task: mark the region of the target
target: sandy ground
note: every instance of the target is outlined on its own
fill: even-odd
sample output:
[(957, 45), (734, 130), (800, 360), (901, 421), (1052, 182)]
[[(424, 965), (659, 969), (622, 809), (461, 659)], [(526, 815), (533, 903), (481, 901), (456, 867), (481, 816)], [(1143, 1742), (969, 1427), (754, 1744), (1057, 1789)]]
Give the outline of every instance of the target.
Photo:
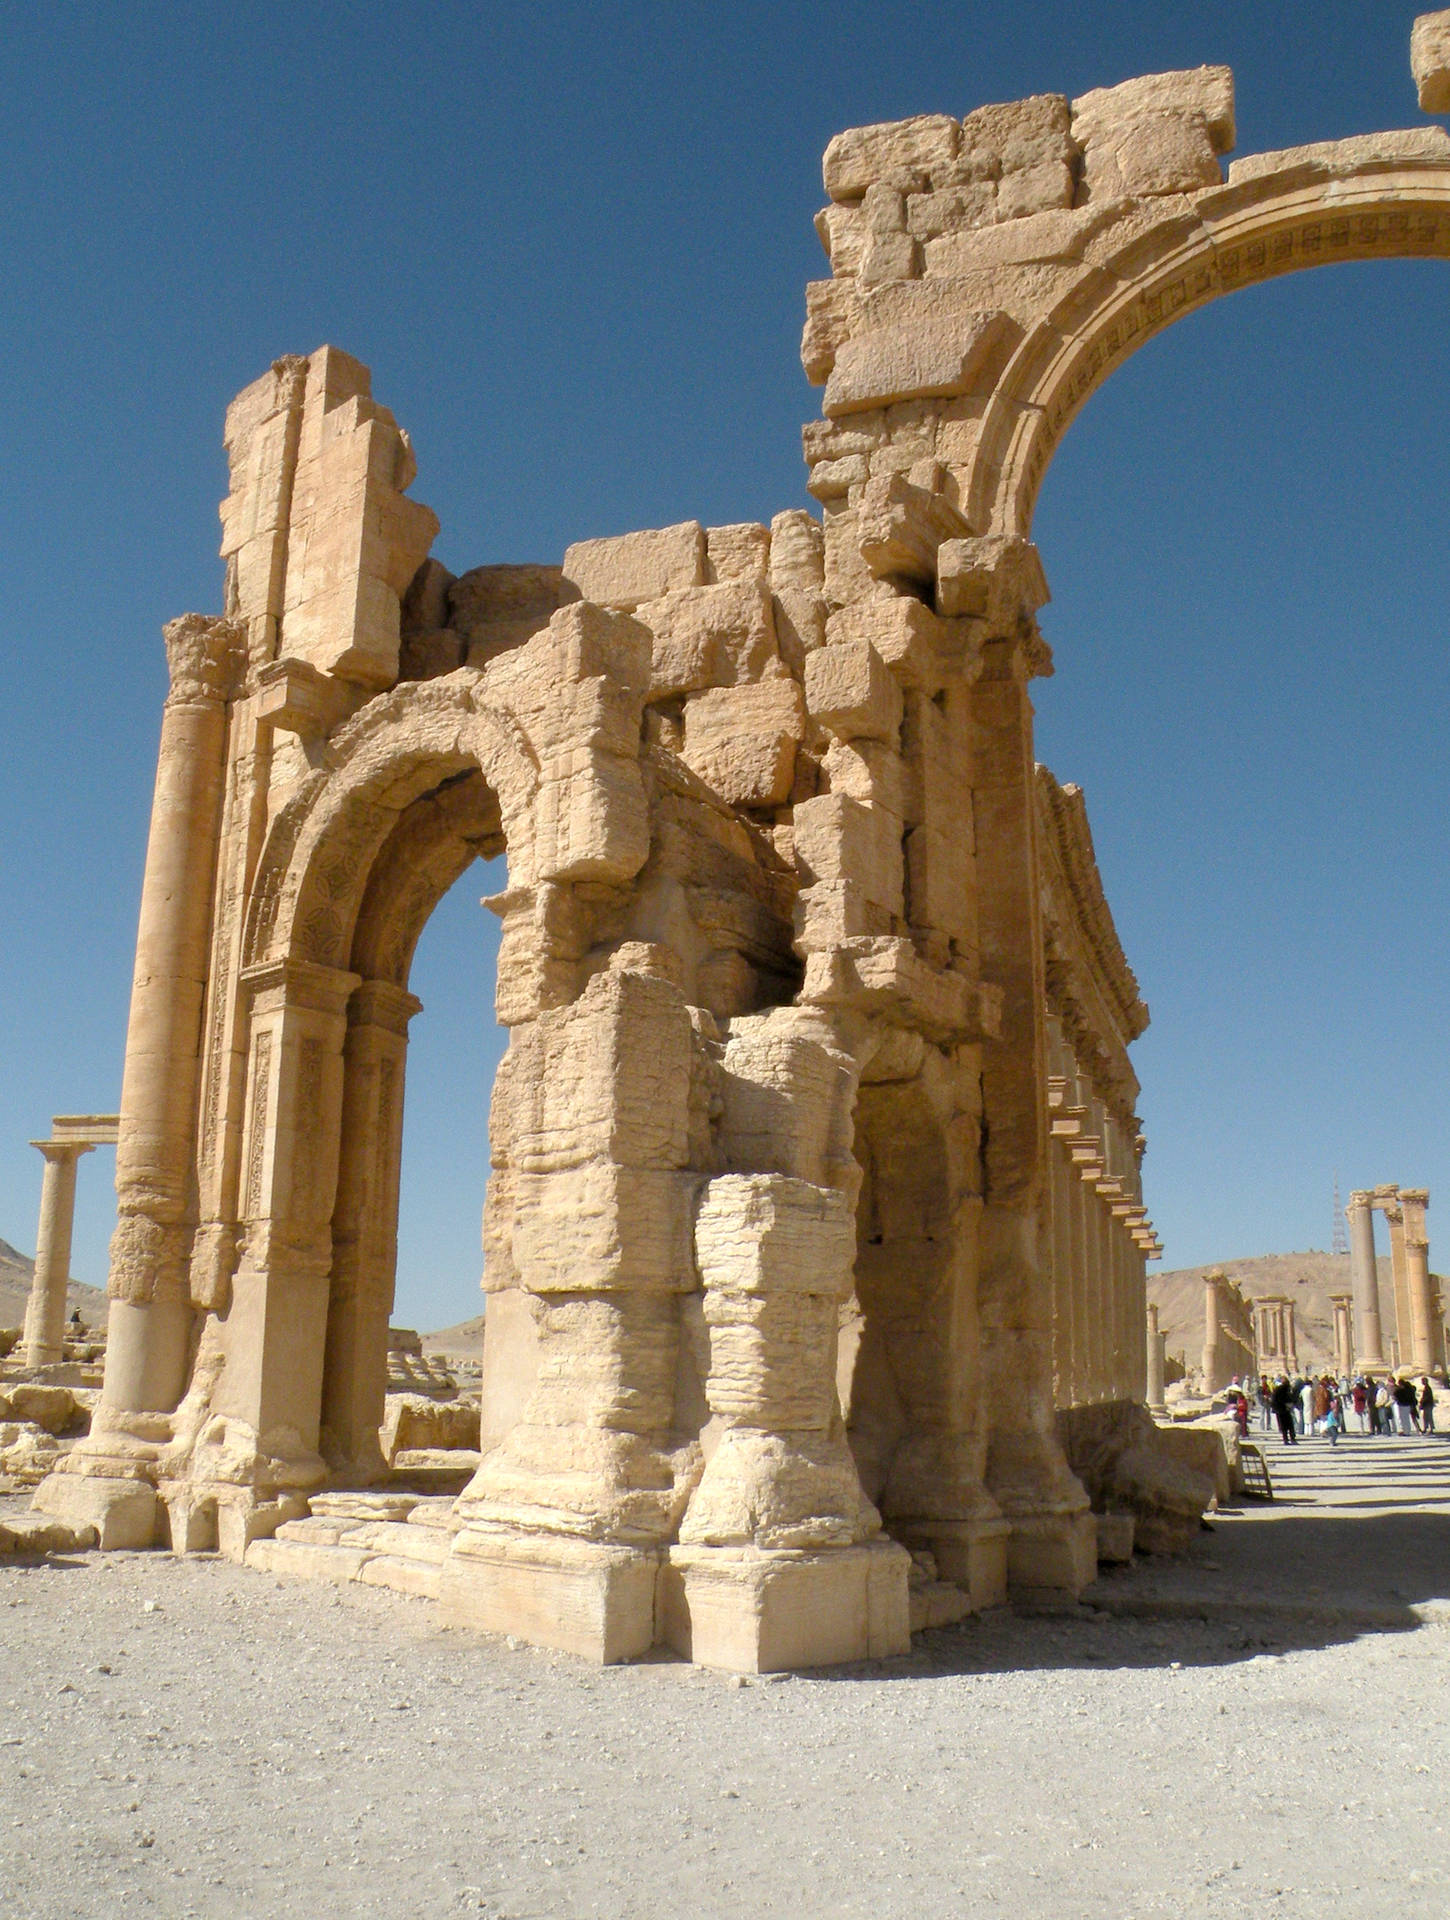
[(1450, 1914), (1450, 1694), (1450, 1444), (1367, 1441), (1271, 1454), (1283, 1499), (1272, 1511), (1223, 1517), (1182, 1565), (1143, 1562), (1100, 1583), (1091, 1606), (1050, 1617), (991, 1616), (920, 1638), (909, 1658), (824, 1674), (745, 1683), (663, 1661), (603, 1670), (437, 1625), (433, 1607), (376, 1590), (285, 1584), (220, 1562), (99, 1554), (0, 1571), (0, 1914), (12, 1920), (114, 1916), (490, 1916), (490, 1920), (786, 1915), (806, 1920), (960, 1916), (973, 1909), (1084, 1920), (1373, 1911), (1408, 1920)]

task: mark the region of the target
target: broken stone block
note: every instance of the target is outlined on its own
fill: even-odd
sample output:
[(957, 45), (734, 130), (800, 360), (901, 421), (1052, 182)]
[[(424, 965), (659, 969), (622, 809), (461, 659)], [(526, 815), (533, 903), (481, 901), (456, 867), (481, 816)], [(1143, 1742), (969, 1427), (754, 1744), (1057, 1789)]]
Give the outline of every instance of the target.
[(712, 584), (738, 580), (763, 580), (768, 577), (771, 535), (766, 526), (756, 523), (739, 523), (706, 529), (707, 575)]
[(1234, 81), (1231, 69), (1225, 66), (1205, 66), (1198, 68), (1137, 77), (1110, 88), (1094, 90), (1072, 102), (1072, 134), (1084, 147), (1105, 135), (1114, 136), (1130, 122), (1145, 115), (1166, 114), (1202, 117), (1216, 154), (1231, 152), (1235, 141)]
[(1450, 113), (1450, 9), (1419, 16), (1414, 22), (1411, 39), (1411, 65), (1422, 111), (1437, 115)]
[(912, 175), (928, 175), (951, 164), (958, 150), (961, 129), (954, 119), (941, 115), (924, 115), (897, 122), (882, 123), (840, 132), (828, 144), (822, 164), (825, 189), (834, 201), (860, 200), (874, 182)]
[(941, 490), (914, 485), (904, 474), (896, 473), (868, 481), (859, 504), (859, 522), (862, 556), (876, 577), (928, 582), (935, 579), (938, 548), (944, 540), (963, 537), (970, 533), (969, 525)]
[(585, 599), (627, 611), (677, 590), (706, 584), (706, 541), (704, 529), (697, 520), (662, 528), (588, 540), (570, 545), (565, 554), (562, 579)]
[(894, 403), (910, 397), (946, 397), (970, 392), (996, 351), (1010, 322), (999, 312), (983, 310), (954, 323), (943, 321), (874, 329), (851, 338), (838, 349), (826, 386), (824, 409), (833, 418)]
[(777, 653), (771, 596), (763, 580), (749, 579), (680, 591), (638, 605), (638, 618), (653, 635), (650, 692), (653, 698), (700, 690), (712, 686), (734, 686), (759, 679)]
[(1093, 139), (1085, 148), (1084, 195), (1091, 204), (1124, 198), (1193, 192), (1220, 183), (1223, 176), (1206, 121), (1201, 114), (1146, 113)]
[(844, 638), (812, 653), (805, 663), (805, 702), (812, 719), (842, 740), (869, 739), (889, 741), (896, 737), (902, 717), (902, 699), (899, 687), (871, 644), (865, 639)]
[(804, 703), (799, 685), (791, 678), (778, 678), (737, 687), (707, 690), (690, 697), (685, 706), (682, 758), (725, 802), (751, 807), (779, 807), (790, 797), (794, 773), (796, 747), (804, 732)]
[(795, 845), (799, 869), (806, 883), (849, 881), (860, 888), (865, 897), (898, 917), (903, 911), (902, 822), (880, 808), (869, 808), (840, 794), (826, 794), (797, 805), (794, 814)]

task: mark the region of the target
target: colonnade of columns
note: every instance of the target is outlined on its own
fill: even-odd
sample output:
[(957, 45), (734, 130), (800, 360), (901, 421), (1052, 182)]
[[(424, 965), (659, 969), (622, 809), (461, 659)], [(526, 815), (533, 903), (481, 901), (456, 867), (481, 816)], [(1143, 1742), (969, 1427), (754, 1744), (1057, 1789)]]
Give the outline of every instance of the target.
[(1299, 1369), (1295, 1304), (1288, 1296), (1264, 1295), (1253, 1302), (1258, 1370), (1268, 1373), (1297, 1373)]
[(116, 1115), (54, 1115), (50, 1138), (30, 1142), (45, 1158), (33, 1277), (24, 1330), (23, 1359), (28, 1368), (59, 1363), (64, 1357), (65, 1326), (78, 1159), (98, 1145), (116, 1144), (119, 1121)]
[[(1351, 1192), (1346, 1210), (1350, 1233), (1353, 1290), (1352, 1339), (1355, 1368), (1373, 1373), (1398, 1364), (1420, 1372), (1444, 1369), (1445, 1353), (1443, 1317), (1437, 1289), (1430, 1273), (1425, 1215), (1429, 1202), (1428, 1190), (1387, 1185)], [(1395, 1334), (1387, 1340), (1382, 1317), (1374, 1238), (1374, 1212), (1383, 1212), (1388, 1223), (1395, 1316)]]
[(1146, 1262), (1161, 1250), (1141, 1197), (1141, 1142), (1095, 1093), (1091, 1081), (1072, 1056), (1057, 1022), (1049, 1016), (1049, 1157), (1051, 1177), (1051, 1246), (1054, 1395), (1058, 1408), (1145, 1398), (1148, 1382), (1142, 1330), (1146, 1308)]

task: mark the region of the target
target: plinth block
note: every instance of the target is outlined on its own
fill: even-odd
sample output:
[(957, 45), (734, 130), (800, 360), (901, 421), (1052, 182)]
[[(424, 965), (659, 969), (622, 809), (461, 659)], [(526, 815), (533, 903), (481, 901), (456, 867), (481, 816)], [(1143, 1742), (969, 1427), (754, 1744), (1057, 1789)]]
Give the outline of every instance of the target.
[(657, 1552), (548, 1536), (513, 1535), (466, 1528), (457, 1535), (442, 1571), (438, 1597), (446, 1621), (568, 1652), (602, 1665), (643, 1655), (655, 1641), (655, 1592), (661, 1559)]
[(811, 1553), (761, 1553), (746, 1549), (671, 1547), (661, 1579), (661, 1629), (665, 1643), (697, 1664), (734, 1672), (757, 1673), (837, 1664), (906, 1653), (910, 1644), (908, 1588), (909, 1555), (893, 1542), (879, 1541), (860, 1546)]
[(1012, 1525), (1004, 1518), (993, 1518), (976, 1521), (938, 1521), (898, 1530), (908, 1546), (924, 1548), (933, 1555), (940, 1578), (962, 1589), (969, 1596), (973, 1612), (1007, 1604), (1008, 1591), (1008, 1544)]
[(99, 1548), (104, 1551), (148, 1549), (156, 1543), (160, 1505), (153, 1486), (137, 1479), (52, 1472), (38, 1487), (32, 1501), (33, 1510), (79, 1525), (94, 1527)]
[(1097, 1533), (1095, 1519), (1089, 1510), (1064, 1514), (1040, 1514), (1012, 1518), (1008, 1546), (1008, 1586), (1014, 1597), (1076, 1598), (1097, 1576)]

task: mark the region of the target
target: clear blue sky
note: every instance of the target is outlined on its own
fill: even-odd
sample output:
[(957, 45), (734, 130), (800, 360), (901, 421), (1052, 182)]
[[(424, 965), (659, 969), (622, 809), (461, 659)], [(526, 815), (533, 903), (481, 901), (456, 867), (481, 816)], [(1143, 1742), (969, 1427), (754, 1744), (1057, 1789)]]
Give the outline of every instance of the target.
[[(735, 521), (806, 503), (798, 427), (819, 409), (796, 358), (805, 282), (826, 270), (812, 227), (823, 145), (839, 127), (1223, 60), (1237, 71), (1241, 153), (1421, 121), (1407, 68), (1412, 5), (1228, 0), (1207, 4), (831, 4), (79, 6), (7, 7), (0, 123), (0, 404), (0, 1237), (32, 1250), (41, 1164), (25, 1143), (57, 1111), (115, 1106), (163, 671), (161, 622), (221, 604), (216, 520), (224, 404), (276, 355), (335, 341), (372, 365), (376, 391), (412, 433), (446, 565), (558, 558), (569, 539), (678, 520)], [(1450, 1236), (1450, 1160), (1445, 1147), (1450, 524), (1450, 265), (1414, 263), (1303, 274), (1219, 303), (1149, 344), (1084, 410), (1049, 474), (1036, 526), (1055, 600), (1044, 616), (1059, 674), (1037, 688), (1042, 758), (1086, 789), (1107, 889), (1155, 1021), (1137, 1053), (1149, 1139), (1148, 1196), (1172, 1265), (1329, 1243), (1331, 1183), (1426, 1182)], [(494, 934), (476, 867), (441, 906), (419, 950), (397, 1318), (430, 1327), (475, 1311)], [(103, 1284), (112, 1155), (83, 1162), (74, 1270)]]

